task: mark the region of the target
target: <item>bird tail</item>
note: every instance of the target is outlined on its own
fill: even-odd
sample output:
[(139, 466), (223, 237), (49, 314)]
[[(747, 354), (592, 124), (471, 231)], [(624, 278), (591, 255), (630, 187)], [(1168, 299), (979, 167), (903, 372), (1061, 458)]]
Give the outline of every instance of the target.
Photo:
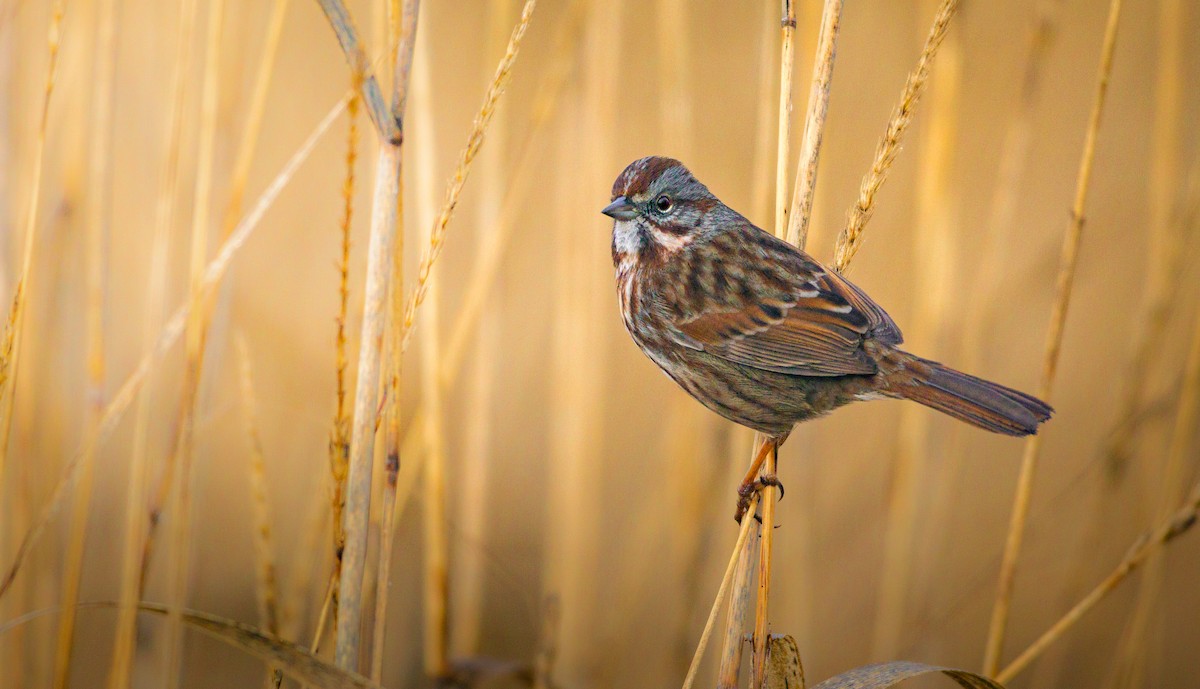
[(888, 377), (901, 383), (888, 385), (887, 393), (914, 401), (988, 431), (1015, 436), (1024, 436), (1036, 433), (1040, 424), (1049, 419), (1054, 410), (1048, 404), (1033, 396), (950, 368), (936, 362), (893, 350), (902, 359), (901, 368), (906, 375), (900, 376), (894, 374)]

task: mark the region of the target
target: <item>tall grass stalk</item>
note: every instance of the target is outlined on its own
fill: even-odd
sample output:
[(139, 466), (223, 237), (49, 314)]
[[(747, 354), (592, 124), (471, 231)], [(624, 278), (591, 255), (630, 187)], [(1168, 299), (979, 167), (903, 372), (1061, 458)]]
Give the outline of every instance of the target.
[(201, 306), (189, 314), (184, 334), (186, 361), (176, 443), (170, 462), (174, 476), (174, 484), (170, 505), (174, 533), (168, 543), (167, 579), (169, 612), (167, 617), (165, 649), (166, 678), (180, 677), (182, 663), (183, 626), (182, 611), (187, 604), (192, 524), (192, 497), (194, 449), (193, 433), (207, 337), (204, 328), (209, 302), (203, 295), (202, 286), (208, 251), (219, 93), (220, 49), (225, 0), (212, 0), (209, 8), (202, 89), (197, 168), (193, 200), (190, 259), (190, 293), (193, 299), (199, 299)]
[(440, 212), (431, 229), (427, 248), (423, 253), (418, 268), (416, 285), (407, 301), (403, 317), (403, 336), (401, 351), (405, 350), (412, 334), (416, 313), (427, 296), (429, 279), (433, 267), (443, 250), (449, 222), (452, 217), (473, 162), (481, 147), (489, 124), (495, 112), (497, 104), (507, 85), (523, 38), (528, 28), (537, 4), (536, 0), (526, 0), (519, 20), (511, 35), (505, 52), (485, 93), (484, 101), (474, 120), (473, 127), (450, 181)]
[[(495, 298), (484, 301), (471, 356), (473, 368), (465, 403), (463, 448), (458, 469), (454, 470), (457, 498), (455, 502), (458, 529), (468, 537), (455, 543), (451, 586), (455, 603), (451, 610), (449, 649), (451, 653), (461, 657), (476, 654), (482, 641), (485, 577), (483, 552), (473, 541), (485, 542), (488, 531), (489, 498), (492, 488), (494, 456), (493, 443), (493, 407), (496, 401), (496, 373), (499, 361), (497, 355), (501, 342), (499, 306)], [(497, 229), (495, 222), (502, 210), (511, 162), (508, 158), (509, 124), (506, 111), (500, 110), (490, 126), (489, 151), (479, 160), (480, 198), (475, 215), (477, 255), (496, 252)], [(484, 78), (490, 78), (492, 56), (503, 52), (509, 29), (516, 19), (516, 4), (511, 0), (488, 0), (486, 14)], [(443, 386), (445, 338), (440, 338), (439, 368), (432, 372)]]
[[(729, 593), (738, 564), (742, 559), (743, 552), (749, 552), (744, 547), (755, 521), (749, 517), (742, 520), (734, 547), (704, 626), (701, 636), (682, 685), (683, 689), (692, 689), (714, 628), (717, 616), (722, 604)], [(746, 512), (753, 514), (757, 508), (758, 496), (753, 496)]]
[[(1002, 683), (1008, 683), (1042, 654), (1132, 573), (1174, 539), (1190, 530), (1200, 519), (1200, 483), (1192, 489), (1183, 505), (1151, 531), (1138, 538), (1128, 553), (1108, 576), (1002, 670), (996, 674), (996, 680)], [(1193, 400), (1186, 430), (1194, 431), (1196, 420), (1196, 386), (1193, 384), (1191, 393)], [(1177, 422), (1176, 431), (1182, 427)]]
[[(1057, 368), (1067, 312), (1073, 285), (1084, 221), (1084, 213), (1094, 158), (1097, 137), (1111, 73), (1122, 0), (1111, 1), (1101, 52), (1095, 95), (1086, 133), (1070, 220), (1064, 238), (1056, 289), (1056, 297), (1048, 330), (1038, 397), (1049, 402)], [(1010, 609), (1015, 572), (1022, 546), (1042, 434), (1030, 435), (1026, 442), (1014, 503), (984, 655), (983, 674), (994, 677), (999, 670)]]
[(0, 599), (8, 592), (32, 548), (52, 518), (58, 513), (76, 478), (82, 456), (93, 451), (101, 442), (109, 437), (145, 383), (148, 373), (158, 364), (183, 333), (189, 314), (202, 306), (204, 297), (211, 294), (225, 274), (231, 261), (253, 233), (268, 210), (328, 129), (344, 109), (346, 102), (344, 98), (336, 103), (305, 140), (262, 194), (205, 270), (201, 294), (192, 296), (172, 313), (161, 330), (151, 351), (147, 352), (108, 403), (97, 427), (82, 439), (77, 449), (66, 462), (46, 503), (25, 532), (9, 566), (0, 580)]
[[(595, 642), (596, 592), (609, 587), (598, 573), (602, 507), (603, 475), (602, 375), (606, 362), (600, 327), (601, 273), (593, 269), (604, 248), (580, 232), (554, 233), (551, 279), (548, 421), (546, 476), (551, 489), (544, 518), (546, 525), (542, 569), (543, 596), (555, 596), (562, 602), (558, 657), (559, 684), (577, 684), (602, 672), (603, 656)], [(581, 158), (590, 162), (582, 183), (603, 190), (610, 181), (608, 170), (614, 159), (611, 143), (615, 138), (616, 97), (620, 92), (619, 64), (624, 39), (622, 25), (628, 3), (589, 2), (581, 48), (585, 68), (574, 107), (563, 119), (556, 145), (554, 199), (555, 217), (560, 227), (580, 224), (581, 188), (574, 163)], [(589, 212), (581, 223), (600, 230), (602, 219)]]
[[(1173, 308), (1182, 266), (1181, 255), (1186, 225), (1177, 222), (1173, 215), (1180, 172), (1182, 85), (1185, 63), (1183, 36), (1186, 26), (1183, 3), (1178, 0), (1165, 0), (1159, 4), (1155, 104), (1147, 190), (1150, 228), (1144, 304), (1135, 332), (1133, 349), (1123, 381), (1125, 390), (1119, 400), (1115, 431), (1108, 440), (1105, 458), (1112, 490), (1123, 475), (1136, 450), (1136, 424), (1131, 423), (1145, 405), (1151, 365), (1160, 346)], [(1151, 630), (1158, 608), (1164, 570), (1162, 558), (1152, 554), (1140, 579), (1133, 614), (1123, 629), (1110, 679), (1115, 678), (1117, 687), (1135, 687), (1154, 682), (1145, 677)], [(1165, 518), (1186, 486), (1182, 456), (1174, 451), (1174, 436), (1157, 486), (1152, 479), (1145, 484), (1144, 499), (1158, 519)], [(1193, 189), (1184, 188), (1182, 220), (1187, 223), (1187, 193)], [(1184, 179), (1184, 187), (1194, 187), (1198, 160), (1191, 177)]]
[[(184, 98), (193, 52), (193, 34), (198, 1), (188, 0), (179, 7), (175, 54), (169, 85), (168, 126), (166, 130), (156, 203), (143, 332), (143, 349), (152, 351), (162, 321), (165, 302), (171, 226), (176, 213), (183, 136)], [(152, 388), (148, 387), (139, 400), (134, 429), (132, 457), (129, 468), (129, 492), (126, 504), (119, 601), (108, 685), (110, 689), (122, 689), (129, 686), (132, 669), (141, 573), (140, 557), (149, 526), (146, 504), (150, 479), (150, 423)]]
[[(781, 36), (780, 83), (776, 161), (774, 234), (782, 239), (786, 236), (788, 223), (788, 172), (791, 131), (792, 90), (794, 60), (794, 36), (796, 28), (796, 17), (793, 0), (784, 0), (781, 22)], [(760, 687), (765, 679), (769, 616), (768, 611), (776, 494), (774, 490), (767, 489), (761, 500), (763, 527), (759, 544), (760, 548), (752, 657), (751, 686)], [(776, 469), (778, 452), (776, 447), (768, 456), (762, 470), (762, 474), (774, 476)]]
[[(426, 404), (424, 435), (426, 460), (423, 467), (422, 503), (423, 511), (423, 611), (424, 622), (423, 645), (425, 675), (434, 678), (445, 678), (449, 672), (448, 649), (448, 588), (449, 574), (446, 523), (446, 429), (442, 414), (443, 392), (438, 373), (440, 362), (437, 275), (430, 275), (428, 296), (420, 347), (421, 395)], [(435, 180), (436, 176), (434, 115), (430, 40), (426, 36), (418, 40), (418, 56), (412, 82), (413, 105), (412, 129), (413, 133), (416, 211), (418, 227), (432, 227), (435, 215)]]
[[(97, 9), (99, 16), (95, 49), (91, 129), (89, 133), (88, 186), (86, 201), (86, 312), (87, 368), (85, 433), (96, 427), (103, 411), (105, 367), (104, 306), (107, 277), (106, 245), (111, 231), (113, 178), (111, 172), (115, 94), (116, 50), (118, 26), (116, 0), (104, 0)], [(69, 678), (78, 599), (83, 570), (83, 562), (95, 467), (95, 451), (82, 456), (79, 478), (75, 491), (61, 583), (61, 606), (54, 666), (53, 687), (61, 689), (67, 685)]]
[[(239, 330), (235, 339), (239, 365), (239, 386), (243, 421), (249, 448), (249, 464), (247, 473), (251, 490), (254, 520), (255, 572), (255, 592), (260, 627), (272, 638), (281, 638), (278, 585), (272, 536), (269, 489), (270, 484), (266, 475), (265, 453), (260, 432), (252, 365), (249, 350), (244, 336)], [(278, 670), (271, 668), (267, 679), (279, 679)], [(268, 686), (278, 687), (278, 682), (269, 682)]]
[[(406, 79), (396, 79), (390, 109), (384, 106), (376, 79), (370, 73), (365, 54), (358, 45), (355, 29), (341, 0), (322, 0), (322, 5), (355, 74), (362, 75), (362, 94), (379, 136), (379, 143), (368, 250), (368, 262), (351, 438), (343, 527), (346, 538), (338, 587), (337, 643), (335, 657), (339, 668), (357, 670), (360, 660), (362, 597), (368, 542), (374, 438), (379, 408), (380, 364), (397, 232), (403, 134), (402, 125), (408, 85)], [(396, 74), (407, 75), (411, 61), (419, 4), (418, 0), (408, 0), (404, 11), (411, 14), (413, 31), (395, 52)]]
[[(245, 124), (236, 153), (229, 194), (221, 220), (221, 241), (227, 240), (236, 227), (241, 216), (250, 167), (257, 147), (265, 105), (286, 12), (286, 1), (277, 0), (270, 17), (267, 35), (259, 61)], [(177, 463), (174, 454), (164, 467), (149, 508), (150, 527), (144, 541), (141, 578), (146, 578), (162, 509), (169, 495)], [(213, 326), (214, 306), (211, 297), (201, 310), (194, 328), (193, 340), (204, 343)], [(185, 374), (184, 397), (194, 397), (201, 382), (202, 356), (197, 362), (197, 367), (193, 372), (190, 359)], [(181, 407), (180, 417), (175, 426), (172, 448), (179, 448), (179, 433), (190, 427), (192, 411), (186, 405)], [(189, 0), (185, 9), (190, 27), (196, 23), (196, 4)], [(197, 248), (197, 242), (208, 243), (207, 238), (198, 238), (194, 227), (192, 249)], [(201, 153), (198, 166), (211, 166), (211, 162), (205, 162), (206, 153)], [(202, 121), (201, 137), (208, 135)], [(210, 82), (206, 79), (202, 88), (207, 88)], [(171, 108), (180, 108), (179, 104), (172, 104)], [(206, 234), (211, 230), (206, 226), (203, 230)], [(212, 185), (211, 181), (205, 183), (211, 190)], [(215, 101), (207, 107), (216, 107)]]
[(841, 13), (843, 4), (842, 0), (825, 0), (821, 17), (820, 32), (818, 37), (804, 130), (786, 238), (791, 243), (801, 248), (805, 247), (812, 211), (820, 149), (826, 121)]
[[(345, 504), (345, 487), (349, 460), (351, 419), (347, 403), (347, 371), (349, 364), (347, 353), (347, 321), (349, 313), (349, 276), (355, 188), (355, 170), (357, 161), (359, 96), (361, 75), (355, 73), (352, 77), (354, 94), (347, 104), (348, 119), (344, 176), (342, 188), (342, 217), (339, 224), (340, 250), (338, 261), (338, 313), (336, 317), (335, 352), (335, 409), (329, 449), (329, 464), (332, 489), (331, 506), (331, 532), (333, 536), (334, 574), (340, 581), (340, 576), (345, 536), (343, 529), (343, 515)], [(332, 606), (336, 617), (337, 592), (335, 583)]]
[[(573, 55), (588, 4), (587, 0), (574, 0), (566, 11), (567, 17), (560, 23), (554, 40), (553, 59), (543, 73), (543, 78), (532, 100), (532, 114), (527, 135), (523, 139), (514, 164), (508, 169), (503, 203), (489, 230), (493, 239), (477, 253), (462, 290), (464, 294), (443, 349), (440, 375), (443, 387), (449, 389), (455, 384), (470, 344), (476, 335), (487, 303), (518, 225), (518, 220), (536, 180), (538, 158), (535, 154), (535, 143), (543, 139), (561, 104), (563, 92), (576, 66)], [(401, 439), (401, 456), (411, 456), (420, 450), (413, 431), (424, 427), (424, 408), (419, 402), (413, 413), (413, 417)]]
[(275, 69), (275, 63), (290, 0), (274, 0), (271, 9), (246, 116), (246, 120), (232, 170), (230, 181), (230, 194), (224, 214), (222, 237), (227, 238), (241, 216), (250, 168), (254, 160), (266, 105), (266, 99)]
[[(56, 0), (52, 10), (48, 33), (48, 62), (40, 115), (38, 122), (31, 175), (30, 193), (23, 235), (20, 271), (6, 322), (3, 341), (0, 345), (0, 486), (4, 481), (14, 402), (16, 376), (21, 344), (21, 334), (26, 294), (32, 263), (35, 231), (38, 223), (44, 161), (51, 100), (55, 89), (65, 0)], [(0, 585), (0, 594), (5, 586)]]
[[(716, 685), (718, 689), (737, 689), (742, 655), (745, 642), (744, 633), (750, 603), (757, 560), (756, 556), (762, 529), (752, 530), (749, 537), (739, 543), (739, 548), (735, 549), (737, 560), (732, 581), (721, 655), (719, 661)], [(758, 510), (759, 496), (754, 496), (742, 522), (753, 521), (751, 509)], [(755, 434), (756, 441), (761, 442), (760, 438)]]
[(902, 91), (901, 98), (888, 123), (884, 137), (879, 142), (871, 168), (860, 185), (859, 198), (849, 212), (846, 226), (839, 235), (835, 249), (835, 270), (843, 273), (861, 245), (865, 226), (872, 214), (876, 197), (897, 154), (904, 134), (910, 122), (927, 80), (930, 68), (958, 6), (957, 0), (941, 0), (916, 67), (910, 74)]
[[(382, 488), (382, 508), (380, 514), (380, 542), (378, 558), (370, 676), (376, 681), (382, 681), (385, 636), (387, 627), (390, 584), (395, 531), (398, 524), (397, 495), (397, 479), (400, 468), (400, 434), (402, 355), (400, 347), (401, 334), (399, 312), (403, 296), (405, 236), (403, 193), (397, 195), (397, 224), (395, 245), (392, 256), (393, 274), (389, 294), (388, 310), (390, 314), (386, 338), (387, 364), (384, 415), (384, 484)], [(402, 45), (415, 45), (416, 33), (417, 7), (407, 3), (402, 9), (398, 0), (387, 3), (387, 49), (393, 69), (393, 97), (399, 99), (401, 79), (406, 83), (411, 72), (408, 64), (402, 67), (410, 71), (401, 73), (397, 58)], [(400, 180), (400, 189), (404, 188), (403, 175)], [(414, 463), (410, 454), (409, 464)]]
[[(920, 350), (935, 359), (941, 358), (938, 346), (953, 292), (950, 271), (953, 261), (954, 195), (950, 188), (953, 177), (953, 154), (957, 130), (960, 65), (958, 41), (949, 35), (939, 54), (939, 68), (931, 76), (929, 119), (920, 141), (913, 239), (915, 316), (908, 327), (926, 339)], [(880, 661), (894, 658), (904, 631), (905, 613), (912, 596), (918, 515), (932, 457), (938, 454), (930, 434), (930, 414), (916, 405), (905, 405), (901, 413), (897, 456), (892, 475), (887, 515), (885, 544), (871, 656)]]

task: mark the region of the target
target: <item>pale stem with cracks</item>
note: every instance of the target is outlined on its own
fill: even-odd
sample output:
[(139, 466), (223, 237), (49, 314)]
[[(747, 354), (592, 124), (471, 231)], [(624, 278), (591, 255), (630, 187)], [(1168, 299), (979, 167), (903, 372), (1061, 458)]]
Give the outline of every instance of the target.
[[(376, 168), (362, 325), (343, 519), (345, 542), (338, 588), (337, 642), (334, 660), (344, 669), (358, 670), (364, 579), (368, 541), (374, 437), (379, 410), (381, 360), (398, 220), (403, 131), (402, 119), (407, 83), (399, 78), (394, 82), (392, 108), (387, 107), (343, 0), (319, 0), (322, 7), (355, 74), (361, 75), (360, 88), (365, 105), (379, 134), (380, 149)], [(419, 4), (418, 0), (408, 0), (404, 12), (411, 17), (410, 30), (396, 50), (396, 74), (407, 76), (411, 62)]]
[[(1103, 41), (1095, 94), (1080, 163), (1074, 200), (1067, 230), (1064, 236), (1054, 304), (1046, 341), (1042, 375), (1038, 397), (1049, 402), (1061, 350), (1064, 328), (1072, 290), (1084, 222), (1084, 215), (1095, 152), (1096, 142), (1111, 73), (1122, 0), (1112, 0)], [(995, 677), (999, 669), (1010, 608), (1016, 569), (1022, 547), (1042, 435), (1036, 434), (1027, 438), (1015, 495), (1014, 503), (985, 650), (983, 675)]]
[(820, 151), (827, 116), (838, 33), (843, 0), (825, 0), (813, 69), (810, 93), (787, 232), (787, 241), (803, 249), (806, 243), (814, 197)]

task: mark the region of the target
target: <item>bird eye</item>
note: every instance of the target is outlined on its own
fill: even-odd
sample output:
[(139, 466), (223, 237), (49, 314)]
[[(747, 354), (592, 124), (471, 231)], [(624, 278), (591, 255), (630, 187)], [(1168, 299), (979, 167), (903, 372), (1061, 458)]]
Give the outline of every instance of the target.
[(667, 213), (673, 208), (673, 202), (669, 196), (665, 195), (660, 195), (655, 201), (655, 206), (660, 212)]

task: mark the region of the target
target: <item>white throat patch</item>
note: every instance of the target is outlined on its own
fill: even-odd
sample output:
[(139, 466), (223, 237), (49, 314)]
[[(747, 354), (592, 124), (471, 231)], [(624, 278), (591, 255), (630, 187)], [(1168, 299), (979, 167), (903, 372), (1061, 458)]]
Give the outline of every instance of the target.
[(637, 220), (617, 220), (614, 225), (613, 234), (613, 245), (616, 253), (627, 255), (636, 255), (640, 250), (642, 241), (637, 226)]

